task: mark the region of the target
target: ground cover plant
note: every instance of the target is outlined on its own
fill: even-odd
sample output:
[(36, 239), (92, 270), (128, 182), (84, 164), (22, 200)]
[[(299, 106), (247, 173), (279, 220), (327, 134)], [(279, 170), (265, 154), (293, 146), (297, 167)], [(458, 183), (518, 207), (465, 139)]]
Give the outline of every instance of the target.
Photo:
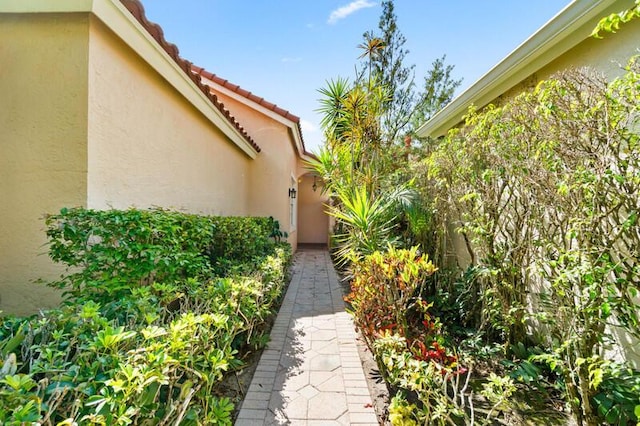
[(50, 284), (65, 290), (65, 301), (61, 307), (29, 318), (4, 317), (0, 322), (0, 420), (4, 424), (38, 423), (46, 425), (97, 424), (232, 424), (234, 401), (220, 393), (220, 383), (226, 375), (241, 367), (245, 356), (265, 341), (262, 327), (283, 289), (291, 253), (288, 245), (276, 242), (270, 236), (278, 225), (270, 218), (224, 218), (199, 216), (160, 210), (95, 211), (83, 209), (63, 209), (60, 213), (47, 217), (50, 257), (70, 268), (60, 280)]

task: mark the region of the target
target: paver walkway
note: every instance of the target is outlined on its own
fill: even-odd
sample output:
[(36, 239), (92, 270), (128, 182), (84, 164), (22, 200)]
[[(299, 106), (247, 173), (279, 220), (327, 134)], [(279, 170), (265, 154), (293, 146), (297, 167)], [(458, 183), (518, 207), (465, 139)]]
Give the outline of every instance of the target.
[(297, 253), (293, 268), (292, 279), (271, 333), (271, 340), (262, 355), (236, 421), (236, 426), (259, 425), (378, 425), (356, 345), (356, 334), (351, 318), (345, 311), (343, 295), (327, 250), (301, 249)]

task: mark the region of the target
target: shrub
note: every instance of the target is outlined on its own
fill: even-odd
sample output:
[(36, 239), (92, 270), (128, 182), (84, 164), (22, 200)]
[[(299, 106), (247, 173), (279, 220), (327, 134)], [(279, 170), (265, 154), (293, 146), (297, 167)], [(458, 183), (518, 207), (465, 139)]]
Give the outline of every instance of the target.
[(396, 249), (389, 245), (388, 252), (377, 251), (361, 260), (354, 263), (352, 268), (353, 278), (351, 285), (351, 293), (346, 299), (351, 305), (355, 323), (371, 347), (373, 340), (386, 330), (397, 331), (400, 335), (410, 337), (417, 333), (409, 327), (410, 316), (419, 313), (422, 317), (420, 321), (432, 321), (426, 309), (426, 304), (419, 296), (420, 290), (427, 278), (437, 270), (424, 254), (419, 256), (417, 246), (409, 250), (403, 249)]
[(106, 301), (129, 294), (132, 289), (146, 286), (155, 282), (169, 283), (189, 277), (209, 277), (211, 269), (204, 252), (212, 242), (213, 232), (210, 218), (200, 216), (162, 210), (117, 210), (99, 211), (80, 208), (64, 209), (59, 214), (47, 216), (46, 221), (50, 257), (56, 262), (67, 265), (69, 273), (51, 285), (65, 289), (67, 295), (73, 298), (102, 299)]
[[(603, 355), (616, 344), (616, 334), (625, 333), (636, 338), (640, 337), (637, 295), (640, 281), (638, 207), (640, 197), (639, 114), (640, 63), (633, 57), (620, 79), (610, 82), (592, 71), (582, 70), (561, 73), (500, 106), (489, 106), (480, 112), (470, 111), (464, 127), (453, 131), (435, 146), (429, 160), (429, 188), (438, 207), (465, 237), (473, 270), (482, 272), (469, 282), (468, 294), (476, 296), (473, 311), (479, 312), (477, 325), (488, 336), (504, 341), (513, 346), (523, 342), (533, 341), (547, 348), (546, 353), (534, 356), (536, 362), (544, 362), (561, 377), (565, 387), (565, 397), (578, 425), (602, 424), (617, 419), (638, 420), (630, 406), (639, 406), (637, 397), (624, 398), (620, 395), (633, 394), (633, 386), (620, 384), (625, 389), (616, 394), (619, 402), (604, 404), (602, 395), (609, 391), (599, 388), (617, 376), (616, 370), (604, 367)], [(545, 331), (535, 336), (534, 327)]]
[[(241, 265), (238, 269), (252, 272), (244, 276), (229, 274), (224, 279), (213, 276), (204, 252), (211, 243), (214, 219), (165, 211), (96, 212), (71, 208), (48, 218), (49, 234), (52, 240), (52, 257), (70, 266), (70, 274), (55, 283), (70, 288), (65, 306), (28, 318), (0, 318), (0, 423), (7, 424), (37, 423), (45, 425), (64, 424), (231, 424), (234, 405), (230, 399), (220, 396), (219, 384), (227, 373), (240, 367), (250, 339), (258, 333), (282, 291), (291, 254), (287, 245), (264, 244), (260, 249), (252, 247), (251, 265)], [(252, 223), (254, 219), (236, 219), (241, 223)], [(265, 219), (255, 219), (257, 224), (270, 223)]]
[(207, 250), (212, 266), (217, 274), (223, 275), (233, 268), (243, 264), (251, 264), (254, 258), (258, 258), (273, 250), (275, 242), (272, 236), (279, 227), (276, 221), (272, 218), (221, 217), (211, 217), (212, 237)]
[(99, 211), (80, 208), (68, 209), (64, 208), (59, 214), (47, 216), (46, 221), (50, 257), (56, 262), (66, 264), (69, 273), (50, 285), (65, 289), (65, 294), (72, 298), (103, 299), (107, 301), (129, 294), (132, 289), (148, 286), (154, 282), (169, 284), (190, 277), (204, 280), (214, 274), (222, 276), (238, 273), (248, 273), (258, 265), (261, 258), (273, 252), (277, 243), (270, 237), (278, 225), (274, 218), (242, 217), (209, 217), (169, 211), (160, 209), (142, 210), (138, 209)]

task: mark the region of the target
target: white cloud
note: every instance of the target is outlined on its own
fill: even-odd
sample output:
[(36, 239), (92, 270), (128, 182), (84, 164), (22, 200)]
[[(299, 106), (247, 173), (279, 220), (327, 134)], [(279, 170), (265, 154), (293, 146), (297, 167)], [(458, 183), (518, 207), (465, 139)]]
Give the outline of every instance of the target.
[(306, 150), (309, 152), (318, 153), (323, 144), (323, 134), (320, 130), (320, 126), (317, 124), (307, 120), (301, 118), (300, 125), (302, 129), (303, 137)]
[(304, 133), (314, 133), (318, 131), (319, 127), (315, 124), (310, 121), (301, 118), (300, 123), (301, 127)]
[(361, 9), (375, 6), (376, 3), (366, 0), (356, 0), (331, 12), (331, 13), (327, 22), (329, 24), (334, 24), (338, 21), (345, 18), (350, 15)]

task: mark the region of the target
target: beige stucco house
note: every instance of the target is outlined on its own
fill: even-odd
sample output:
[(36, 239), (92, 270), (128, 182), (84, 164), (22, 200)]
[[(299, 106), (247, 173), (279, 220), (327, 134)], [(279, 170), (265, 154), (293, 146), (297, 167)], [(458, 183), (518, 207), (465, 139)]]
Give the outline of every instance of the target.
[(279, 220), (294, 249), (298, 243), (327, 243), (328, 228), (320, 193), (312, 189), (313, 178), (303, 166), (309, 155), (305, 150), (298, 117), (181, 59), (175, 46), (166, 41), (159, 26), (147, 21), (141, 4), (136, 0), (3, 0), (0, 4), (0, 216), (0, 311), (22, 314), (59, 303), (58, 294), (34, 280), (56, 276), (61, 270), (47, 259), (43, 215), (72, 205), (98, 209), (158, 206), (202, 214), (272, 216)]
[(440, 137), (459, 124), (471, 105), (481, 108), (491, 103), (498, 104), (502, 101), (536, 85), (540, 81), (561, 70), (589, 66), (612, 78), (622, 74), (621, 65), (625, 65), (632, 55), (640, 53), (640, 22), (634, 21), (622, 27), (619, 32), (601, 39), (596, 39), (590, 36), (600, 19), (612, 13), (616, 13), (634, 6), (634, 0), (574, 0), (554, 17), (478, 80), (418, 129), (417, 134), (421, 137)]
[[(250, 134), (260, 141), (262, 150), (251, 170), (253, 177), (254, 192), (250, 201), (250, 206), (256, 216), (266, 209), (269, 215), (282, 218), (280, 222), (289, 233), (295, 236), (295, 242), (305, 244), (324, 244), (328, 243), (329, 219), (324, 208), (327, 198), (321, 191), (319, 178), (309, 171), (305, 162), (311, 159), (309, 154), (305, 149), (300, 128), (300, 118), (254, 94), (202, 68), (192, 65), (192, 72), (200, 76), (202, 82), (233, 114), (245, 127)], [(296, 203), (296, 209), (284, 203), (273, 205), (272, 178), (287, 176), (290, 172), (290, 187), (298, 186), (296, 198), (289, 201)], [(290, 171), (295, 167), (295, 172)]]

